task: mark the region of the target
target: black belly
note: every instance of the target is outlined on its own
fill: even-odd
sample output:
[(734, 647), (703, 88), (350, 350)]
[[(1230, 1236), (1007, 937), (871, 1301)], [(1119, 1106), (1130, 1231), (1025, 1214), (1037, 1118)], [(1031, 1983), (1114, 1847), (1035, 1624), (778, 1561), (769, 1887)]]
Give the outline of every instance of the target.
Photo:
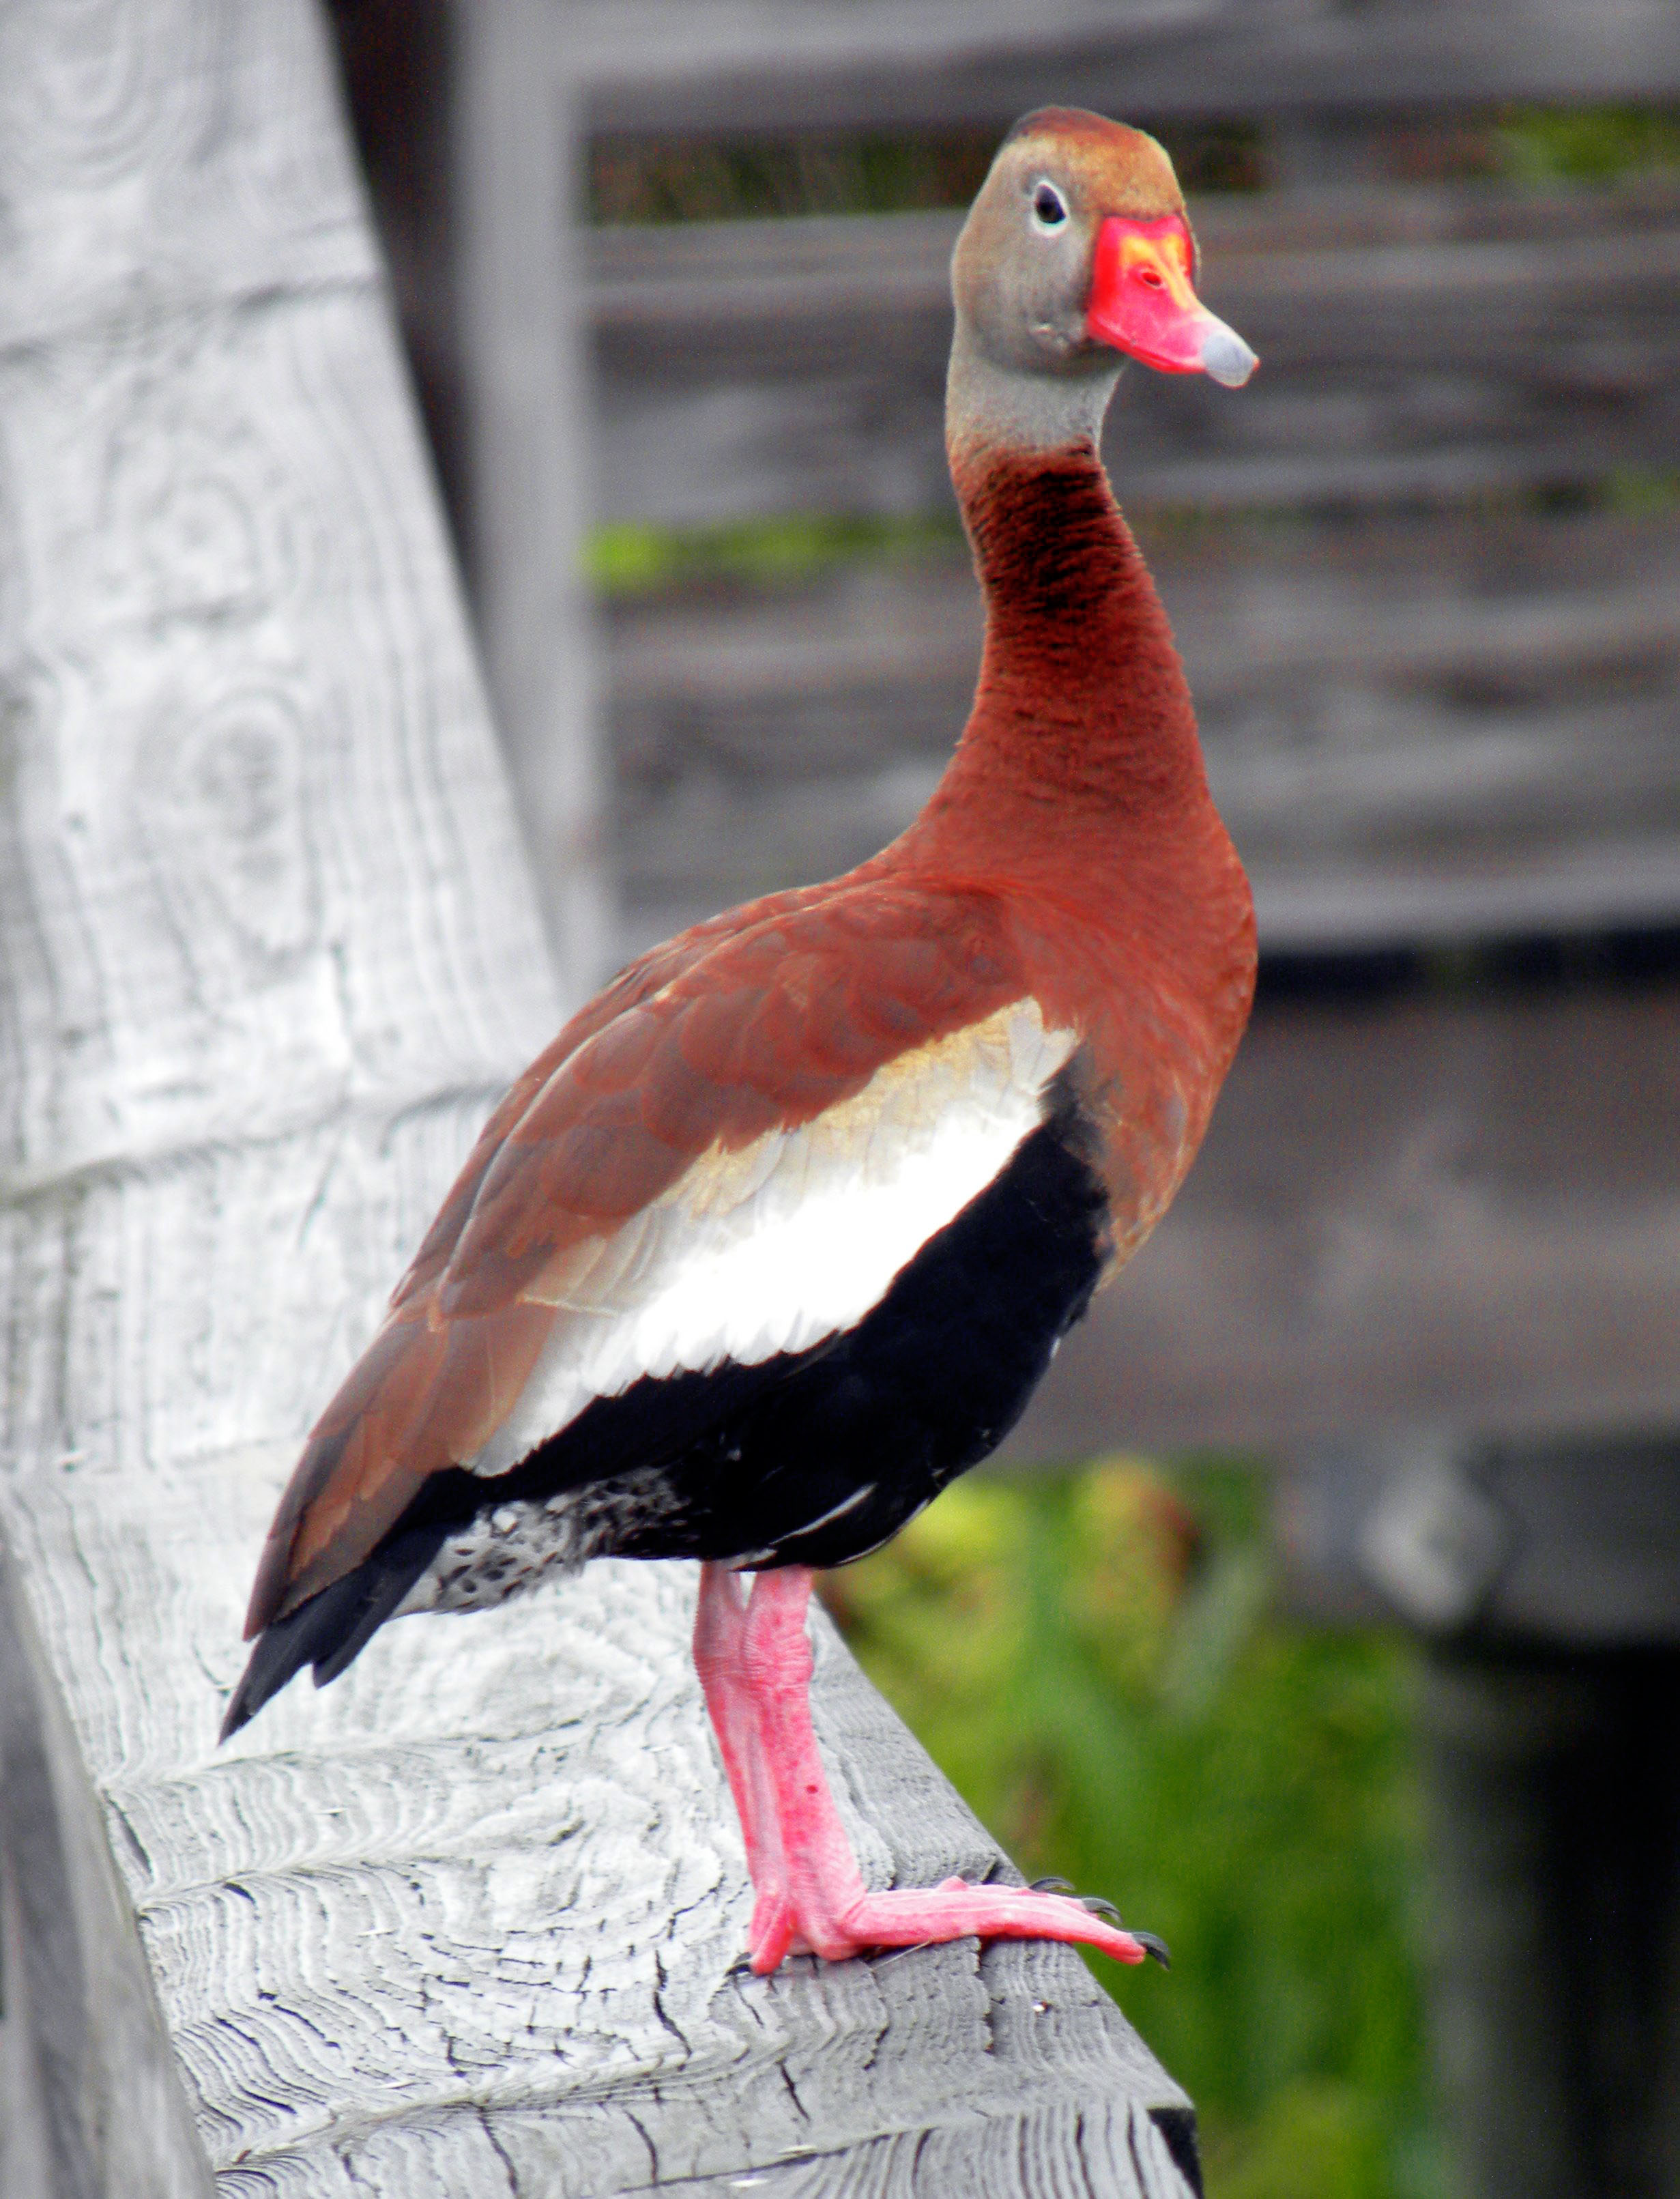
[(991, 1452), (1018, 1418), (1064, 1333), (1087, 1309), (1105, 1254), (1106, 1200), (1067, 1103), (1026, 1140), (996, 1180), (921, 1250), (858, 1326), (801, 1353), (637, 1383), (621, 1397), (597, 1400), (555, 1438), (500, 1478), (450, 1474), (433, 1498), (451, 1524), (490, 1507), (601, 1484), (657, 1466), (658, 1497), (640, 1517), (634, 1504), (613, 1505), (614, 1527), (598, 1554), (710, 1558), (755, 1565), (840, 1566), (879, 1546), (957, 1475)]
[[(224, 1730), (236, 1730), (296, 1669), (312, 1662), (318, 1683), (341, 1671), (461, 1529), (498, 1508), (575, 1492), (590, 1529), (577, 1554), (707, 1558), (752, 1566), (843, 1565), (879, 1546), (958, 1474), (991, 1451), (1018, 1418), (1062, 1336), (1087, 1308), (1107, 1251), (1107, 1204), (1069, 1094), (1053, 1117), (1023, 1142), (999, 1176), (923, 1248), (857, 1327), (799, 1354), (637, 1383), (621, 1397), (598, 1400), (505, 1475), (485, 1478), (457, 1467), (434, 1474), (402, 1518), (363, 1563), (269, 1628), (256, 1646)], [(485, 1559), (487, 1601), (505, 1592), (521, 1566), (505, 1554)], [(474, 1581), (479, 1560), (461, 1561)]]

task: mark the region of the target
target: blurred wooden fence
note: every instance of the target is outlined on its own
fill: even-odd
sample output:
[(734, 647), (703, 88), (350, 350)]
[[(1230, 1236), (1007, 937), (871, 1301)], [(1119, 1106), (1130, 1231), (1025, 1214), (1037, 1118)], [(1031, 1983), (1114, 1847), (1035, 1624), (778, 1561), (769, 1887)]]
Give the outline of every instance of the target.
[[(1658, 175), (1596, 190), (1429, 176), (1455, 132), (1505, 103), (1680, 98), (1680, 15), (1658, 0), (1502, 0), (1472, 11), (1422, 5), (1065, 4), (621, 4), (482, 10), (473, 35), (513, 92), (501, 141), (461, 136), (465, 255), (553, 271), (553, 189), (578, 216), (589, 146), (598, 140), (1005, 122), (1041, 100), (1080, 102), (1160, 125), (1234, 122), (1252, 135), (1272, 187), (1195, 203), (1208, 298), (1257, 345), (1264, 370), (1240, 395), (1130, 371), (1111, 423), (1107, 457), (1168, 598), (1197, 692), (1215, 785), (1255, 878), (1265, 949), (1315, 960), (1670, 928), (1680, 922), (1680, 182)], [(1361, 1426), (1584, 1426), (1680, 1418), (1680, 1344), (1670, 1270), (1679, 1219), (1672, 992), (1479, 995), (1435, 987), (1391, 999), (1281, 1002), (1262, 1013), (1191, 1184), (1155, 1245), (1064, 1353), (1018, 1447), (1041, 1452), (1127, 1438), (1278, 1444)], [(674, 530), (796, 513), (911, 520), (949, 510), (940, 429), (952, 213), (592, 230), (567, 244), (571, 288), (545, 294), (570, 387), (531, 401), (529, 288), (475, 297), (458, 365), (481, 416), (517, 384), (529, 467), (562, 450), (597, 519)], [(602, 716), (579, 726), (603, 811), (574, 823), (572, 841), (601, 847), (621, 953), (744, 894), (843, 867), (898, 830), (931, 784), (966, 709), (980, 627), (961, 555), (837, 569), (800, 587), (709, 584), (617, 603), (599, 628)], [(506, 472), (478, 465), (473, 484), (487, 631), (507, 631)], [(556, 764), (504, 689), (504, 728), (528, 785)], [(524, 138), (542, 141), (551, 195), (487, 188), (483, 172), (512, 177)], [(526, 594), (553, 550), (528, 500), (514, 562)], [(550, 645), (551, 680), (576, 688), (578, 656)]]
[[(1217, 793), (1253, 875), (1268, 946), (1310, 952), (1680, 919), (1680, 777), (1674, 767), (1680, 640), (1680, 513), (1544, 515), (1533, 493), (1580, 492), (1680, 459), (1680, 183), (1584, 195), (1479, 186), (1289, 190), (1197, 208), (1210, 301), (1260, 349), (1265, 370), (1242, 395), (1132, 370), (1111, 420), (1106, 456), (1123, 498), (1136, 508), (1192, 673)], [(913, 515), (948, 505), (941, 414), (952, 216), (639, 229), (596, 236), (590, 298), (597, 363), (599, 508), (604, 516), (681, 527), (797, 511)], [(661, 922), (860, 858), (907, 819), (961, 726), (978, 658), (978, 602), (965, 562), (930, 571), (872, 573), (797, 595), (627, 608), (609, 628), (621, 892)], [(1162, 506), (1205, 515), (1195, 527), (1163, 522)]]

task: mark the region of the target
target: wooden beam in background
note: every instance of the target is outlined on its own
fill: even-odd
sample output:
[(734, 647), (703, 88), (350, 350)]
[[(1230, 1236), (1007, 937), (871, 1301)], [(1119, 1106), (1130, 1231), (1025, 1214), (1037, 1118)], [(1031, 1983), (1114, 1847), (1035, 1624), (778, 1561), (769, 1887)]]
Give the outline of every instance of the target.
[[(1448, 499), (1595, 483), (1615, 469), (1667, 469), (1680, 442), (1680, 188), (1669, 179), (1593, 192), (1393, 187), (1205, 200), (1195, 207), (1208, 300), (1257, 346), (1263, 370), (1239, 395), (1187, 378), (1129, 373), (1111, 417), (1106, 453), (1129, 499), (1216, 508)], [(598, 230), (588, 240), (599, 407), (598, 516), (681, 527), (813, 510), (894, 514), (949, 508), (942, 432), (943, 373), (950, 333), (948, 263), (960, 216), (936, 213)]]
[(1350, 9), (1327, 0), (1264, 9), (1248, 0), (1049, 0), (1028, 10), (1010, 0), (624, 0), (550, 1), (557, 60), (586, 90), (590, 128), (627, 132), (884, 126), (939, 120), (1003, 123), (1035, 105), (1056, 102), (1158, 119), (1442, 102), (1663, 101), (1680, 92), (1680, 19), (1665, 0), (1488, 0), (1475, 8), (1443, 8), (1397, 0)]
[(545, 0), (499, 0), (457, 9), (454, 141), (458, 203), (459, 343), (466, 412), (472, 585), (487, 679), (567, 1003), (580, 1005), (612, 967), (613, 882), (604, 827), (599, 688), (592, 609), (585, 578), (583, 549), (592, 499), (589, 371), (577, 204), (580, 149), (574, 94), (546, 62), (553, 32)]
[(1271, 1457), (1302, 1441), (1426, 1426), (1481, 1435), (1608, 1431), (1680, 1424), (1680, 992), (1670, 990), (1270, 1009), (1256, 1018), (1187, 1184), (1155, 1237), (1065, 1345), (1010, 1449), (1016, 1460), (1082, 1455), (1117, 1444), (1239, 1447)]
[[(1680, 516), (1607, 510), (1556, 516), (1509, 510), (1182, 526), (1144, 516), (1140, 532), (1191, 674), (1215, 790), (1254, 879), (1266, 947), (1318, 952), (1680, 922), (1680, 793), (1674, 763), (1680, 711)], [(610, 622), (614, 748), (626, 916), (645, 936), (758, 892), (846, 868), (902, 828), (931, 787), (968, 710), (981, 645), (978, 595), (960, 551), (944, 561), (841, 571), (799, 589), (705, 592), (619, 606)]]

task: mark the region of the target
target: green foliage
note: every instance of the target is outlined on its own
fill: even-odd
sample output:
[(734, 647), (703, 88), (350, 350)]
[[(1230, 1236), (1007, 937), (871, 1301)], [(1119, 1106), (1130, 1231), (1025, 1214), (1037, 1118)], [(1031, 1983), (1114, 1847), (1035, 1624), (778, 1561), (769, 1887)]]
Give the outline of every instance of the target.
[(679, 587), (796, 586), (846, 563), (884, 563), (961, 553), (962, 536), (954, 512), (902, 518), (839, 515), (790, 515), (684, 531), (623, 522), (596, 528), (586, 550), (588, 576), (599, 594), (621, 600)]
[(1612, 470), (1602, 484), (1602, 501), (1608, 509), (1634, 518), (1651, 518), (1671, 512), (1680, 502), (1680, 470), (1620, 467)]
[(1680, 166), (1680, 116), (1661, 108), (1619, 107), (1568, 109), (1525, 109), (1507, 114), (1499, 131), (1504, 168), (1514, 176), (1537, 182), (1566, 181), (1606, 184), (1631, 175)]
[(735, 135), (717, 138), (611, 139), (598, 142), (591, 155), (590, 201), (592, 219), (608, 223), (656, 223), (888, 213), (965, 205), (979, 189), (1001, 132), (995, 127), (948, 125), (914, 131), (822, 131)]
[(1431, 2190), (1418, 1981), (1409, 1917), (1417, 1833), (1407, 1740), (1409, 1659), (1397, 1642), (1294, 1627), (1273, 1613), (1261, 1477), (1237, 1469), (1168, 1473), (1120, 1459), (1061, 1479), (961, 1482), (885, 1551), (831, 1579), (831, 1601), (864, 1666), (1030, 1876), (1059, 1872), (1169, 1941), (1172, 1973), (1092, 1965), (1199, 2103), (1215, 2199), (1409, 2199)]

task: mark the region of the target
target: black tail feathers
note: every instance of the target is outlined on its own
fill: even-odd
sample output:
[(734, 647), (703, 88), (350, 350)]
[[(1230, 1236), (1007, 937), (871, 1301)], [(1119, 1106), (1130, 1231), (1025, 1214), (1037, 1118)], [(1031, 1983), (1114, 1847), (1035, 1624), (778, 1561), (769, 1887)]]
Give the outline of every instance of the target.
[(380, 1625), (393, 1614), (435, 1557), (448, 1529), (436, 1521), (399, 1531), (349, 1574), (325, 1588), (265, 1630), (254, 1646), (248, 1665), (230, 1702), (219, 1737), (225, 1741), (249, 1721), (305, 1665), (311, 1665), (318, 1688), (337, 1677), (352, 1662)]

